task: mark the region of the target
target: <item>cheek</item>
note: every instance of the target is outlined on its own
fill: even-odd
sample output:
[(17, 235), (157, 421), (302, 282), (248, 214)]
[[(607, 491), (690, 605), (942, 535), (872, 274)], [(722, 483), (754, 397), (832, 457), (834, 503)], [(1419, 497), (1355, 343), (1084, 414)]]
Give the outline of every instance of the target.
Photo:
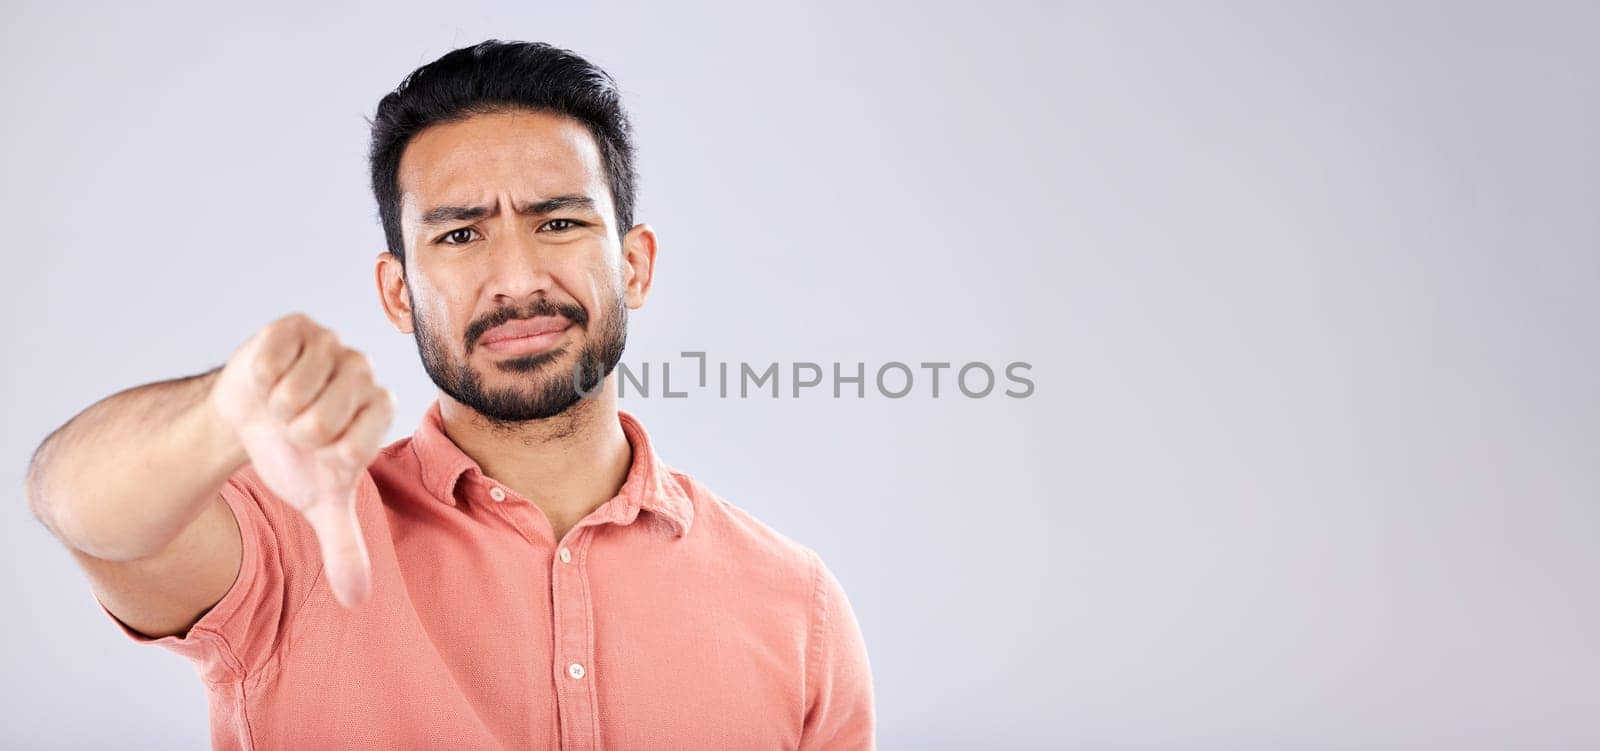
[(464, 331), (465, 325), (447, 309), (434, 305), (424, 304), (413, 309), (415, 319), (419, 328), (426, 329), (426, 334), (440, 346), (455, 350), (461, 349), (459, 332)]
[(590, 305), (595, 317), (606, 317), (615, 315), (618, 307), (626, 304), (626, 291), (621, 278), (615, 275), (608, 275), (594, 280)]
[(567, 268), (554, 272), (554, 278), (560, 288), (570, 293), (574, 301), (592, 315), (596, 314), (611, 295), (610, 291), (613, 286), (614, 272), (602, 265), (586, 265)]
[(427, 322), (432, 333), (439, 335), (452, 330), (459, 330), (465, 328), (461, 317), (456, 311), (456, 298), (452, 293), (453, 288), (449, 279), (437, 279), (437, 275), (426, 280), (419, 280), (412, 288), (412, 308)]

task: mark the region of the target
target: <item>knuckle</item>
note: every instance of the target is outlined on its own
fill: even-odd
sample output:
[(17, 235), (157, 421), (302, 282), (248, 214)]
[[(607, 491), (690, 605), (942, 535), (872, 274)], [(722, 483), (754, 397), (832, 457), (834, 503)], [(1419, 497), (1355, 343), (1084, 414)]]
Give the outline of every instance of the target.
[(259, 382), (267, 382), (271, 379), (276, 376), (276, 370), (270, 359), (263, 357), (257, 357), (250, 363), (249, 370), (254, 379)]
[(285, 419), (292, 416), (299, 402), (287, 389), (279, 387), (269, 396), (268, 403), (269, 408), (276, 414)]
[(373, 383), (365, 392), (364, 404), (368, 410), (381, 413), (392, 406), (392, 397), (387, 389)]
[(308, 344), (326, 351), (337, 351), (341, 344), (337, 334), (330, 329), (318, 327), (309, 335)]
[(332, 439), (337, 433), (339, 427), (329, 415), (319, 410), (312, 414), (309, 428), (313, 437), (324, 442)]
[(312, 396), (298, 379), (286, 378), (273, 391), (270, 402), (273, 407), (284, 411), (287, 417), (305, 406)]
[(307, 415), (296, 421), (292, 432), (304, 443), (319, 445), (325, 444), (335, 435), (333, 426), (329, 420), (320, 414), (315, 413)]
[(342, 367), (350, 370), (356, 374), (364, 376), (370, 375), (373, 371), (372, 363), (370, 357), (363, 352), (352, 348), (346, 348), (340, 355)]

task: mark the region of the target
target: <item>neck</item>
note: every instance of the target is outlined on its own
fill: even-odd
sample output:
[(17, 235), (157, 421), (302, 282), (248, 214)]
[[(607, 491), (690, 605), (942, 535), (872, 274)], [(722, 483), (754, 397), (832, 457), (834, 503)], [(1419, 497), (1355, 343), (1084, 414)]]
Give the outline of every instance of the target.
[(439, 397), (444, 433), (466, 454), (476, 461), (485, 475), (537, 505), (549, 520), (557, 542), (587, 514), (614, 497), (625, 481), (632, 464), (632, 450), (618, 419), (616, 396), (611, 377), (599, 394), (580, 401), (564, 412), (551, 418), (511, 424), (493, 422), (441, 392)]

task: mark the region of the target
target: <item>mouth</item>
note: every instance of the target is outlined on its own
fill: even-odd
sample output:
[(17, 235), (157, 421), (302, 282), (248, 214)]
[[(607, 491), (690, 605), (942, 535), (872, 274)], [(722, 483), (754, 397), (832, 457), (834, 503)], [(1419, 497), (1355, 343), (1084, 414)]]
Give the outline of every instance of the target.
[(491, 329), (480, 341), (484, 348), (497, 354), (512, 355), (536, 353), (549, 349), (559, 342), (573, 324), (569, 319), (559, 316), (544, 316), (536, 318), (511, 321)]

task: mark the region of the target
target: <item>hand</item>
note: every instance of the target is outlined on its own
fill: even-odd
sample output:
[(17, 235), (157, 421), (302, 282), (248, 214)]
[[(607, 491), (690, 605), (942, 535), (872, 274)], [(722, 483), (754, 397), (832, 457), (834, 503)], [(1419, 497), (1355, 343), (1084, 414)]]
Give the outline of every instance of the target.
[(394, 394), (374, 382), (370, 358), (360, 351), (344, 347), (335, 334), (298, 312), (269, 323), (238, 348), (221, 370), (210, 394), (218, 414), (236, 433), (265, 486), (306, 518), (318, 538), (327, 579), (337, 600), (348, 608), (364, 600), (370, 589), (370, 563), (356, 515), (355, 498), (360, 476), (376, 457), (394, 416)]

